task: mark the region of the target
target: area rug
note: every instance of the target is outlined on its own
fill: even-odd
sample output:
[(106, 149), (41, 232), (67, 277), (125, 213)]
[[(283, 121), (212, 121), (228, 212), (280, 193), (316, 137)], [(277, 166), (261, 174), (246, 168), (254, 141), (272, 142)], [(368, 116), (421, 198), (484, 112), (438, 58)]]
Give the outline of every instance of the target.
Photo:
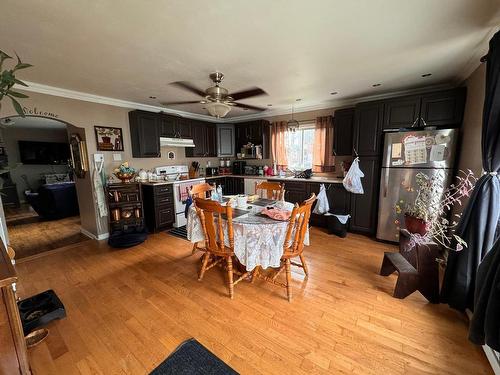
[(217, 357), (201, 344), (193, 338), (187, 340), (177, 347), (175, 351), (169, 355), (170, 356), (149, 374), (152, 375), (158, 375), (177, 374), (194, 375), (198, 374), (211, 375), (222, 375), (229, 374), (233, 375), (238, 373)]
[(182, 226), (180, 227), (176, 228), (174, 227), (166, 232), (173, 235), (187, 240), (187, 231), (186, 226)]

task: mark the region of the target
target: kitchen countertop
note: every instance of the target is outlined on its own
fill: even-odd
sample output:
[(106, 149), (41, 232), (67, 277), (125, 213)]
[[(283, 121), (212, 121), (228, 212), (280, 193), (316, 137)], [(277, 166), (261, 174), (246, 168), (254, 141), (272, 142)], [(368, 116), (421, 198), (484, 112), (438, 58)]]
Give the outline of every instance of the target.
[(242, 175), (226, 175), (222, 176), (205, 177), (206, 180), (218, 178), (223, 177), (232, 177), (239, 178), (256, 179), (269, 180), (284, 181), (288, 181), (292, 182), (295, 181), (299, 182), (322, 183), (342, 183), (343, 178), (337, 177), (332, 177), (314, 176), (308, 179), (302, 178), (287, 177), (269, 176), (264, 176)]
[[(182, 180), (184, 184), (184, 182), (191, 182), (205, 180), (209, 180), (226, 177), (227, 177), (254, 179), (269, 180), (296, 182), (323, 183), (332, 184), (342, 184), (343, 179), (339, 177), (325, 177), (321, 176), (315, 177), (314, 176), (309, 179), (289, 177), (267, 176), (239, 175), (222, 175), (220, 176), (201, 177), (190, 179)], [(146, 181), (141, 183), (145, 185), (150, 185), (154, 186), (161, 185), (168, 185), (172, 183), (182, 181), (180, 180), (176, 181), (162, 181), (150, 182)]]

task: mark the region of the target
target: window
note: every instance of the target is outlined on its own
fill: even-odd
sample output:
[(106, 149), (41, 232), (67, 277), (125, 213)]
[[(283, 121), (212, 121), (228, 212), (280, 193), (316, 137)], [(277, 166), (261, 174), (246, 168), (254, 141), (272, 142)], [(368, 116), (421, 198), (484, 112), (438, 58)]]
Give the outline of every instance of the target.
[(303, 170), (312, 168), (313, 160), (313, 151), (315, 131), (314, 123), (301, 125), (298, 131), (292, 132), (290, 131), (285, 134), (285, 143), (287, 154), (288, 164), (288, 168), (292, 170)]

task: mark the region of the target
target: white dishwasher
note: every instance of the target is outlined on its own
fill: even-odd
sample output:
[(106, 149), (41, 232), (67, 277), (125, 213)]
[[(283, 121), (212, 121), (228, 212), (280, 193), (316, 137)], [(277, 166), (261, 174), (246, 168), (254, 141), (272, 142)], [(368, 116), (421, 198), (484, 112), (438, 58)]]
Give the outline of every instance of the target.
[(255, 184), (259, 182), (264, 181), (263, 179), (249, 178), (245, 177), (244, 180), (244, 193), (247, 195), (251, 195), (255, 194)]

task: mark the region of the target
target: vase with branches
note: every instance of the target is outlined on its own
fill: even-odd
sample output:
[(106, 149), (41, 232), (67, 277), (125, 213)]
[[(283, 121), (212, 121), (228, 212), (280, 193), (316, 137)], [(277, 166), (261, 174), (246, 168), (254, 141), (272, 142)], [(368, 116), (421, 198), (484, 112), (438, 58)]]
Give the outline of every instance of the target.
[(27, 63), (22, 62), (18, 55), (16, 53), (17, 63), (10, 69), (5, 69), (2, 71), (4, 62), (7, 60), (12, 59), (12, 57), (0, 50), (0, 109), (1, 107), (2, 101), (5, 97), (9, 97), (15, 110), (20, 116), (24, 117), (25, 115), (21, 105), (18, 101), (18, 99), (23, 99), (28, 98), (28, 96), (12, 89), (16, 84), (21, 86), (28, 87), (28, 85), (16, 77), (16, 73), (20, 70), (32, 67), (32, 65)]
[[(462, 200), (470, 195), (477, 180), (472, 171), (468, 170), (467, 172), (459, 171), (458, 175), (455, 177), (456, 181), (447, 188), (444, 187), (445, 179), (443, 174), (438, 174), (431, 177), (423, 173), (418, 173), (415, 177), (418, 188), (415, 200), (411, 203), (400, 201), (394, 206), (397, 213), (401, 213), (404, 208), (405, 218), (405, 223), (411, 235), (410, 246), (417, 244), (423, 244), (433, 241), (439, 244), (446, 249), (451, 250), (461, 250), (465, 247), (467, 247), (467, 243), (455, 233), (461, 214), (454, 214), (452, 219), (448, 219), (455, 204), (462, 205)], [(419, 224), (415, 225), (416, 220)]]

